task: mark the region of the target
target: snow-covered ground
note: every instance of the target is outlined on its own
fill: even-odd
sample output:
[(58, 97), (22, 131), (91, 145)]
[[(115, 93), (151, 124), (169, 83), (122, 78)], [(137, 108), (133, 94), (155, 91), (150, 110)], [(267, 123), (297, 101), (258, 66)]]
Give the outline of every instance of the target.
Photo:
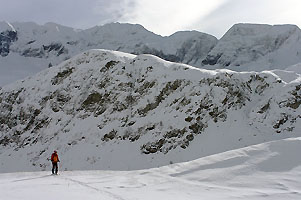
[(144, 170), (130, 171), (63, 171), (57, 176), (50, 175), (50, 172), (40, 172), (14, 173), (0, 174), (0, 191), (2, 200), (40, 200), (67, 199), (78, 200), (87, 199), (92, 200), (96, 199), (115, 200), (147, 200), (160, 199), (169, 200), (232, 199), (245, 199), (252, 200), (269, 199), (273, 200), (292, 199), (296, 200), (301, 198), (301, 158), (299, 154), (301, 147), (301, 138), (295, 138), (261, 144), (210, 156), (184, 163), (180, 163), (158, 168)]

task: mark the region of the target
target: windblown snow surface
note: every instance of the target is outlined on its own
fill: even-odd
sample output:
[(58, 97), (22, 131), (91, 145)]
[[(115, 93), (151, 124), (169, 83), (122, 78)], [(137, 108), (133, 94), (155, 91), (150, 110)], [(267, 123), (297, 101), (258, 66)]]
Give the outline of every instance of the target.
[(244, 199), (253, 200), (286, 200), (290, 199), (294, 200), (301, 199), (301, 159), (300, 155), (301, 143), (301, 138), (292, 138), (252, 146), (222, 153), (202, 158), (192, 161), (184, 163), (179, 163), (163, 167), (144, 170), (130, 171), (63, 171), (57, 176), (53, 176), (48, 172), (9, 173), (0, 174), (0, 191), (2, 200), (46, 200), (61, 199), (80, 200), (84, 199), (93, 200), (105, 199), (106, 200), (152, 200), (156, 199), (171, 200), (216, 200), (220, 199), (227, 200)]

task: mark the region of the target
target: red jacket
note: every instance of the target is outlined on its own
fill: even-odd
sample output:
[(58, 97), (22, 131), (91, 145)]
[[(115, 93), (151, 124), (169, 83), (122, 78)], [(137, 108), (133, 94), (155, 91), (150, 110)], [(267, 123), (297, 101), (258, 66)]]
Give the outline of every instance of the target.
[(57, 163), (55, 162), (60, 162), (59, 158), (57, 153), (53, 153), (51, 157), (51, 161)]

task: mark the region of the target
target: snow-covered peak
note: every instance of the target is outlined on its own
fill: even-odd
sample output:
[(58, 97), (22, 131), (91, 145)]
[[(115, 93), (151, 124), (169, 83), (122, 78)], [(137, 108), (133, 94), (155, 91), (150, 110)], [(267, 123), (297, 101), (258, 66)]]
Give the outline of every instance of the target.
[(45, 31), (48, 31), (52, 33), (52, 34), (56, 32), (60, 32), (56, 34), (61, 34), (65, 36), (66, 37), (65, 35), (70, 36), (77, 34), (75, 33), (81, 30), (76, 30), (73, 28), (61, 25), (56, 23), (50, 22), (43, 24), (43, 26)]
[(137, 34), (137, 32), (141, 34), (146, 34), (150, 33), (150, 32), (146, 30), (143, 26), (136, 24), (121, 23), (115, 22), (117, 23), (111, 23), (100, 26), (96, 26), (85, 30), (87, 32), (92, 34), (90, 35), (100, 35), (105, 34), (109, 35), (111, 32), (112, 36), (110, 37), (114, 37), (115, 34), (119, 34), (119, 36), (123, 34), (126, 34), (127, 37), (130, 36)]
[[(7, 32), (1, 36), (2, 45), (1, 48), (0, 65), (3, 66), (0, 70), (0, 85), (4, 85), (13, 81), (57, 64), (81, 52), (91, 49), (105, 49), (121, 51), (138, 55), (141, 54), (151, 54), (170, 61), (188, 64), (197, 67), (211, 69), (216, 69), (225, 68), (237, 71), (259, 71), (277, 69), (283, 70), (290, 66), (301, 62), (301, 31), (297, 26), (291, 25), (275, 25), (275, 26), (259, 24), (236, 24), (218, 41), (215, 37), (207, 34), (195, 31), (181, 31), (169, 36), (162, 37), (147, 30), (142, 26), (137, 24), (112, 23), (101, 26), (97, 26), (86, 30), (76, 30), (72, 28), (53, 23), (48, 23), (44, 25), (40, 25), (33, 23), (11, 23), (16, 31)], [(4, 28), (11, 30), (10, 26), (6, 23), (2, 22)]]
[[(18, 36), (17, 40), (5, 42), (5, 46), (0, 58), (0, 64), (5, 67), (0, 69), (0, 85), (7, 84), (7, 75), (9, 75), (11, 82), (27, 74), (35, 73), (50, 66), (56, 65), (65, 60), (81, 52), (91, 49), (105, 49), (122, 51), (139, 55), (147, 53), (155, 55), (167, 60), (192, 64), (196, 65), (204, 59), (209, 51), (213, 48), (217, 41), (215, 37), (195, 31), (177, 33), (169, 37), (163, 37), (146, 30), (142, 25), (134, 24), (112, 23), (101, 26), (97, 26), (84, 30), (76, 30), (72, 28), (53, 23), (48, 23), (41, 25), (29, 22), (23, 23), (16, 22), (11, 24), (15, 27)], [(12, 74), (17, 74), (13, 78)], [(4, 23), (5, 27), (8, 25)]]
[(264, 35), (273, 37), (285, 34), (289, 34), (289, 35), (299, 30), (298, 26), (294, 25), (278, 25), (258, 24), (252, 24), (240, 23), (232, 26), (226, 33), (222, 38), (223, 39), (224, 39), (235, 36), (247, 36), (252, 37), (250, 36), (259, 37), (262, 35)]
[(96, 26), (96, 27), (105, 29), (109, 30), (113, 30), (118, 31), (123, 30), (127, 32), (136, 31), (134, 30), (141, 32), (139, 31), (146, 32), (151, 32), (147, 30), (141, 25), (139, 24), (122, 23), (116, 22), (112, 22), (114, 23), (109, 23), (105, 24), (102, 26)]
[(214, 68), (227, 68), (242, 71), (246, 71), (250, 70), (261, 71), (265, 69), (284, 69), (291, 65), (301, 62), (301, 38), (301, 31), (296, 25), (278, 25), (248, 24), (236, 24), (223, 36), (215, 47), (211, 51), (203, 62), (204, 65), (210, 65)]

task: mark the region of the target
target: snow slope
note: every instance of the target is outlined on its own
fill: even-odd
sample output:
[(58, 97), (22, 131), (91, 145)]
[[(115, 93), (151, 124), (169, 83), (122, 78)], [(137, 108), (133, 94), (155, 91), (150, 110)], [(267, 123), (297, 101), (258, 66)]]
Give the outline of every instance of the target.
[(232, 199), (265, 200), (274, 200), (301, 199), (301, 159), (299, 154), (301, 147), (301, 138), (288, 139), (276, 141), (248, 147), (206, 157), (184, 163), (179, 163), (163, 167), (144, 170), (132, 171), (63, 171), (57, 176), (52, 176), (48, 174), (51, 172), (15, 173), (0, 174), (0, 186), (1, 199), (8, 200), (69, 199), (76, 200), (85, 199), (128, 200), (132, 199), (141, 200), (166, 199), (180, 200), (187, 199), (192, 200), (209, 199), (234, 200)]
[(287, 68), (286, 67), (286, 71), (291, 71), (296, 73), (301, 74), (301, 63), (298, 63), (298, 64), (291, 66)]
[(204, 67), (209, 69), (224, 68), (240, 71), (258, 71), (276, 69), (284, 69), (290, 66), (301, 62), (301, 31), (296, 25), (275, 25), (275, 26), (259, 24), (236, 24), (228, 30), (226, 34), (221, 38), (216, 46), (210, 51), (205, 60), (203, 60)]
[(186, 65), (168, 62), (151, 55), (133, 55), (109, 50), (90, 50), (62, 63), (23, 80), (3, 87), (0, 92), (0, 172), (31, 171), (48, 169), (50, 164), (47, 159), (55, 148), (64, 159), (62, 169), (73, 170), (102, 169), (126, 170), (140, 169), (160, 166), (172, 163), (187, 161), (209, 155), (268, 141), (291, 137), (300, 137), (301, 130), (300, 115), (301, 94), (300, 74), (285, 71), (245, 72), (240, 73), (227, 70), (212, 71), (199, 69)]
[[(85, 30), (76, 30), (72, 28), (53, 23), (48, 23), (44, 25), (38, 25), (34, 23), (14, 23), (0, 22), (0, 55), (0, 86), (14, 81), (19, 79), (22, 74), (24, 79), (28, 73), (33, 74), (39, 72), (41, 68), (45, 69), (49, 66), (56, 65), (65, 60), (73, 56), (86, 50), (97, 48), (115, 50), (137, 54), (149, 53), (168, 60), (193, 64), (204, 58), (217, 42), (217, 39), (213, 36), (195, 31), (178, 32), (168, 37), (163, 37), (155, 34), (145, 29), (140, 25), (113, 23), (102, 26), (98, 26)], [(3, 34), (7, 35), (7, 32), (15, 33), (16, 37), (12, 39), (8, 40), (9, 37), (1, 37)], [(15, 69), (21, 72), (15, 75)], [(32, 67), (39, 65), (40, 68)]]

